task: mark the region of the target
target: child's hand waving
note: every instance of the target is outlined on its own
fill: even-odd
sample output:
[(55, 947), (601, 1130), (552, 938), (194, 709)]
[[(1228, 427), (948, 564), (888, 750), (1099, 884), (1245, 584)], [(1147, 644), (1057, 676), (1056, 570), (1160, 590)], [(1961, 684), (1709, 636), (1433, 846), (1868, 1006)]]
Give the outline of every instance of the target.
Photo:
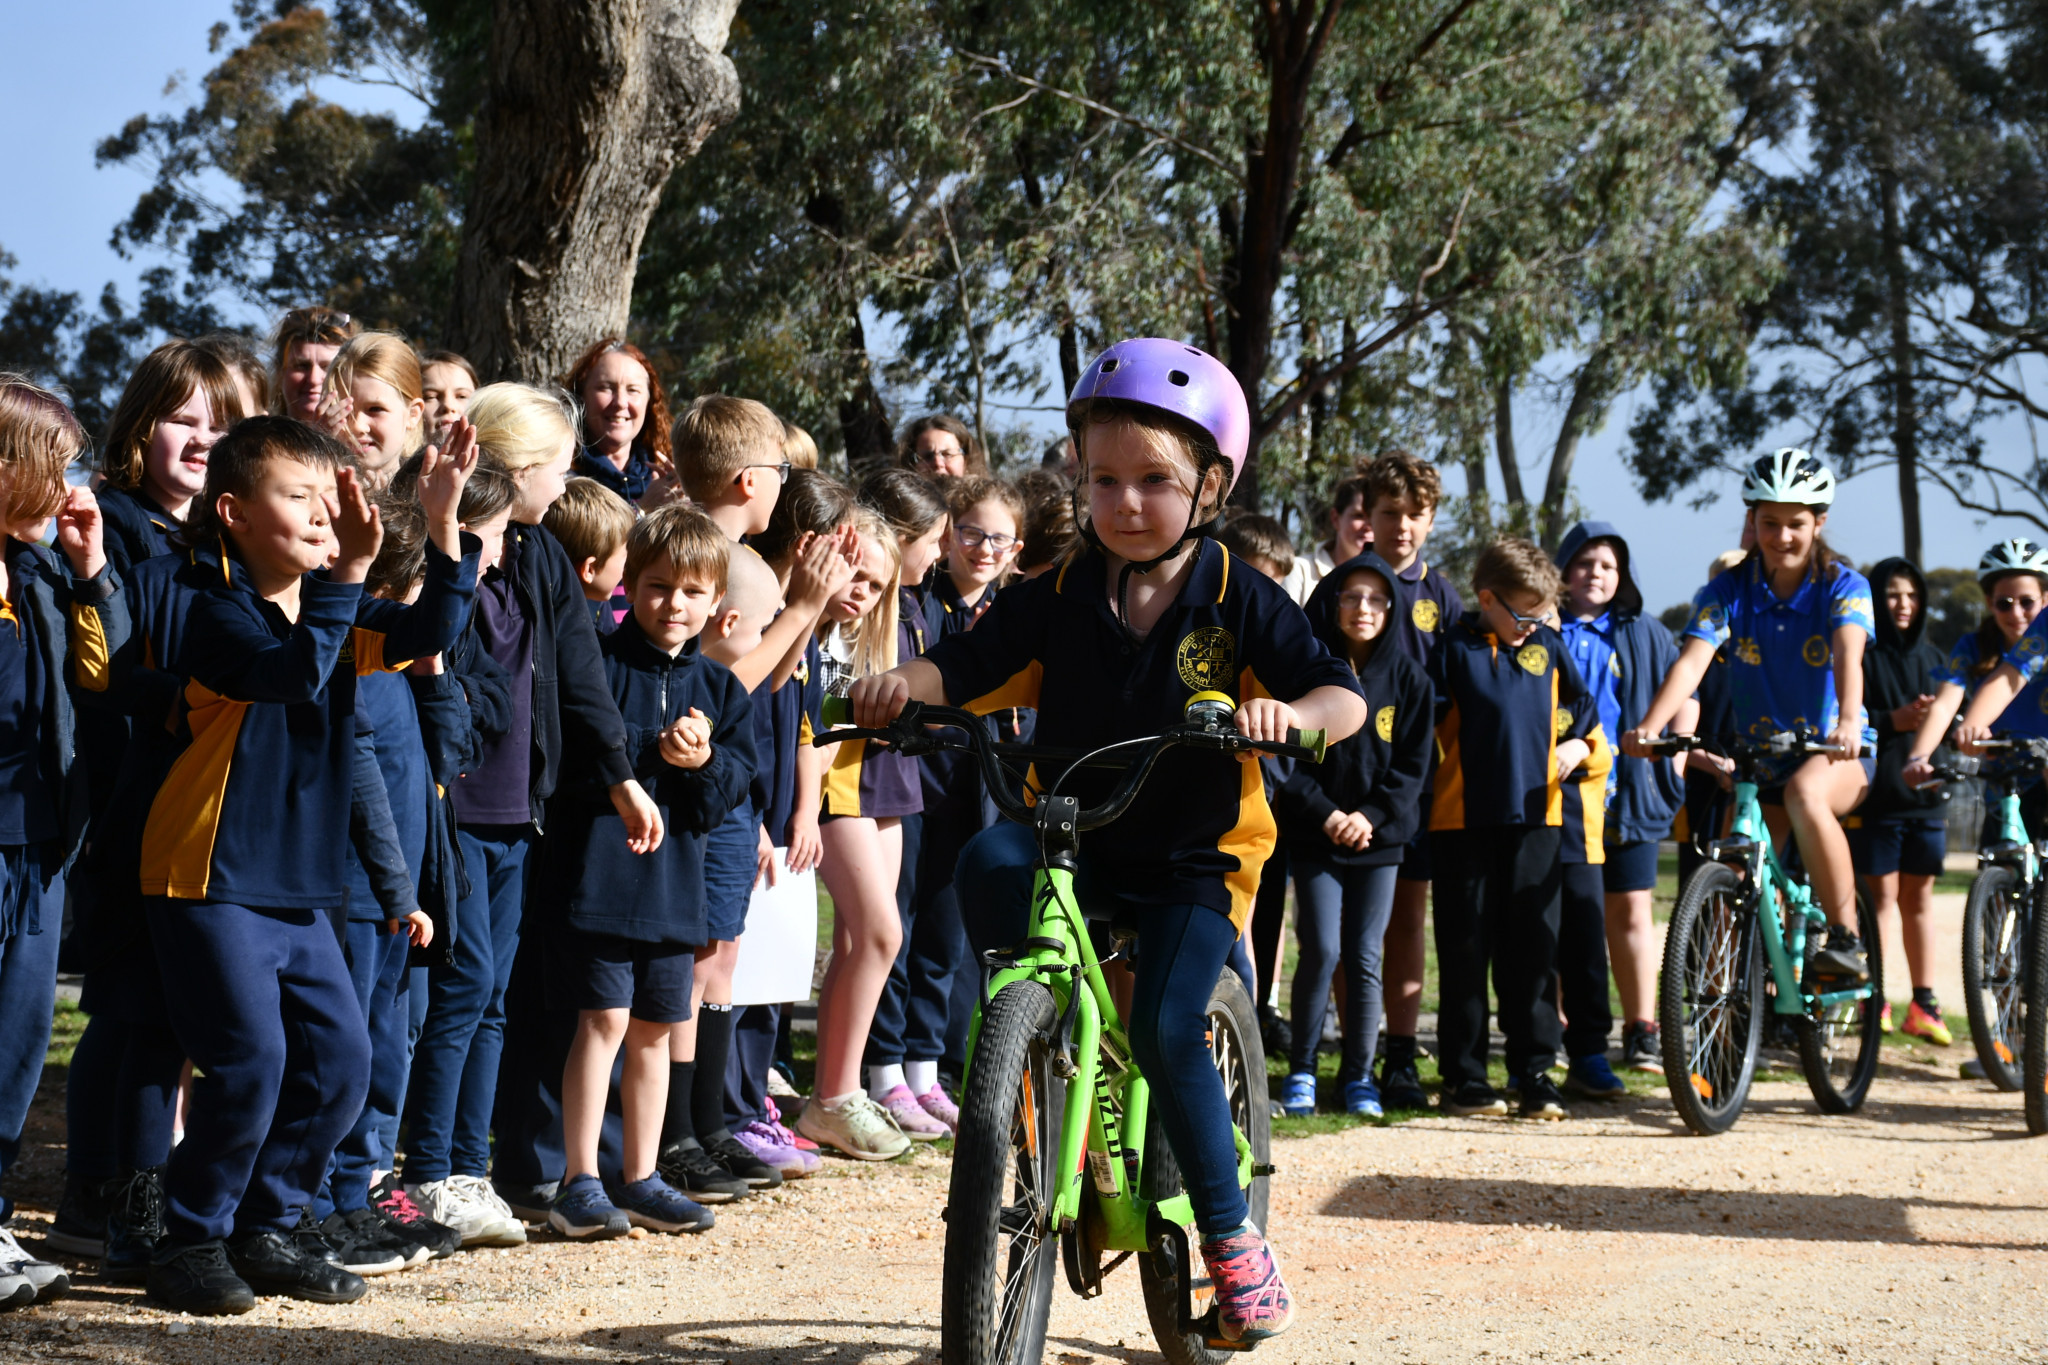
[(429, 530), (436, 546), (451, 558), (460, 558), (458, 517), (461, 495), (481, 456), (473, 424), (460, 416), (451, 420), (442, 445), (428, 445), (423, 451), (418, 480), (418, 498), (429, 524)]
[(68, 490), (65, 502), (56, 515), (57, 540), (75, 575), (83, 580), (95, 577), (107, 562), (104, 551), (103, 514), (93, 493), (84, 487), (75, 487)]
[(813, 616), (822, 612), (827, 602), (853, 578), (858, 552), (858, 538), (851, 526), (844, 526), (824, 535), (807, 534), (799, 541), (790, 579), (787, 596), (788, 604)]
[(355, 470), (343, 468), (337, 472), (336, 493), (332, 499), (325, 499), (338, 547), (338, 557), (330, 571), (330, 580), (339, 583), (363, 583), (381, 545), (382, 531), (380, 513), (368, 499)]

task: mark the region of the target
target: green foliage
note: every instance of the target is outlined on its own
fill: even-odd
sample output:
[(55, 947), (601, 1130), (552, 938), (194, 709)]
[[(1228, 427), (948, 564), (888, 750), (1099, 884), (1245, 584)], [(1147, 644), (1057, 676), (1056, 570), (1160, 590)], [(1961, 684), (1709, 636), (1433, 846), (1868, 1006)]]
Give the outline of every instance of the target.
[(1984, 617), (1985, 599), (1974, 569), (1938, 568), (1925, 572), (1928, 593), (1926, 640), (1945, 654), (1965, 635), (1976, 628)]
[(1660, 622), (1677, 638), (1690, 622), (1693, 605), (1689, 602), (1680, 602), (1664, 609), (1657, 615)]

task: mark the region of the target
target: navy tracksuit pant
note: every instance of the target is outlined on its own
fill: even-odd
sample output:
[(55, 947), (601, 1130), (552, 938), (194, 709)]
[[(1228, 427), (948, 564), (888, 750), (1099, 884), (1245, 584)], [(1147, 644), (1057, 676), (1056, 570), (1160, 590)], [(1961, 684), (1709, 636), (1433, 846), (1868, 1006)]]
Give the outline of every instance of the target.
[[(63, 877), (42, 855), (42, 846), (12, 845), (0, 850), (0, 987), (0, 1177), (12, 1167), (19, 1152), (25, 1122), (41, 1076), (52, 1023), (59, 943), (62, 937)], [(12, 1214), (12, 1201), (0, 1195), (0, 1223)]]

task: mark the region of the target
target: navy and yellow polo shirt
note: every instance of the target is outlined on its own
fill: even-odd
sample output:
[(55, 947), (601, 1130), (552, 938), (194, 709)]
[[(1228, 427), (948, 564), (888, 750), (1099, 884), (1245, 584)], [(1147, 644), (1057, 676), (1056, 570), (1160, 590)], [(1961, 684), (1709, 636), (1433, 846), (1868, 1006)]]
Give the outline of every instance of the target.
[(1613, 754), (1600, 726), (1596, 703), (1570, 658), (1560, 633), (1540, 625), (1521, 646), (1506, 650), (1484, 626), (1478, 613), (1468, 612), (1449, 629), (1428, 668), (1435, 691), (1439, 759), (1429, 825), (1432, 832), (1502, 826), (1565, 825), (1567, 793), (1554, 768), (1557, 744), (1571, 738), (1587, 740), (1593, 752), (1571, 785), (1571, 804), (1587, 862), (1600, 862), (1605, 782)]
[[(1037, 744), (1078, 751), (1150, 736), (1183, 723), (1186, 703), (1197, 691), (1221, 691), (1239, 701), (1265, 696), (1293, 702), (1319, 686), (1358, 688), (1350, 667), (1327, 652), (1300, 609), (1278, 585), (1205, 538), (1181, 593), (1142, 641), (1132, 641), (1111, 608), (1112, 581), (1104, 555), (1091, 547), (1053, 572), (1003, 588), (973, 629), (935, 641), (926, 658), (939, 669), (949, 701), (983, 714), (1018, 705), (1038, 708)], [(1259, 765), (1217, 753), (1176, 748), (1163, 757), (1123, 818), (1082, 843), (1091, 866), (1122, 899), (1142, 904), (1204, 904), (1243, 927), (1276, 836)], [(1087, 807), (1102, 802), (1121, 776), (1112, 770), (1077, 772), (1062, 789)]]
[[(834, 746), (821, 793), (821, 818), (898, 818), (923, 812), (925, 802), (918, 759), (903, 756), (889, 747), (853, 739)], [(922, 601), (911, 590), (899, 589), (897, 657), (900, 663), (925, 654), (928, 634)], [(841, 668), (837, 684), (843, 690), (851, 686), (852, 674)]]
[[(1696, 596), (1683, 639), (1701, 639), (1726, 652), (1735, 725), (1756, 738), (1807, 725), (1824, 734), (1834, 729), (1839, 713), (1832, 662), (1833, 632), (1845, 625), (1861, 629), (1869, 640), (1875, 636), (1871, 588), (1866, 578), (1846, 563), (1836, 562), (1823, 577), (1806, 575), (1790, 599), (1780, 599), (1770, 584), (1760, 557), (1754, 557), (1710, 581)], [(1865, 749), (1875, 749), (1876, 735), (1865, 714), (1855, 718), (1862, 727)]]
[(803, 657), (794, 672), (773, 692), (755, 691), (751, 702), (757, 765), (750, 789), (752, 800), (774, 846), (786, 848), (797, 798), (797, 753), (822, 726), (822, 669), (817, 642), (814, 636), (806, 641)]
[(1465, 614), (1461, 595), (1447, 576), (1431, 568), (1419, 558), (1398, 573), (1407, 602), (1406, 614), (1396, 625), (1395, 638), (1403, 652), (1420, 664), (1426, 664), (1440, 646), (1447, 630)]

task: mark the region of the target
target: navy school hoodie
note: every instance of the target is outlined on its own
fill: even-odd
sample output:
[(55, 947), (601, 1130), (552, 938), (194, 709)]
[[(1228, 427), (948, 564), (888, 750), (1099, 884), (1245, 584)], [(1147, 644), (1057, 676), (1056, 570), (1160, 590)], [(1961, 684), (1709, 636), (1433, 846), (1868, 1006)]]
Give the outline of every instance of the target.
[[(746, 795), (755, 770), (754, 728), (747, 691), (728, 667), (702, 656), (694, 639), (675, 657), (656, 647), (630, 617), (602, 642), (602, 662), (625, 734), (624, 754), (663, 816), (664, 840), (654, 852), (636, 855), (628, 846), (624, 827), (607, 794), (613, 778), (600, 757), (571, 752), (543, 846), (543, 904), (553, 908), (570, 931), (640, 941), (699, 947), (707, 938), (703, 873), (705, 837), (724, 823)], [(659, 751), (659, 733), (695, 707), (711, 722), (711, 757), (703, 767), (689, 771), (666, 763)]]
[[(1293, 857), (1342, 866), (1369, 866), (1399, 861), (1421, 827), (1423, 795), (1433, 750), (1433, 689), (1425, 670), (1400, 645), (1398, 624), (1409, 619), (1411, 589), (1382, 558), (1369, 550), (1331, 570), (1317, 585), (1304, 609), (1317, 638), (1340, 660), (1349, 658), (1350, 643), (1336, 623), (1337, 601), (1349, 576), (1360, 569), (1372, 569), (1393, 592), (1387, 625), (1358, 678), (1372, 718), (1357, 734), (1329, 747), (1321, 764), (1296, 762), (1278, 790), (1278, 820)], [(1374, 826), (1370, 844), (1358, 851), (1332, 843), (1322, 829), (1331, 812), (1361, 812)]]
[[(1877, 733), (1876, 770), (1868, 795), (1855, 816), (1864, 821), (1886, 818), (1942, 818), (1940, 787), (1916, 790), (1907, 786), (1902, 775), (1915, 733), (1894, 728), (1891, 712), (1923, 695), (1933, 695), (1939, 690), (1935, 675), (1946, 662), (1925, 635), (1927, 620), (1927, 592), (1924, 574), (1908, 560), (1892, 557), (1879, 562), (1868, 575), (1874, 599), (1875, 639), (1864, 655), (1865, 706)], [(1883, 600), (1888, 580), (1903, 574), (1914, 583), (1920, 607), (1911, 627), (1902, 633), (1893, 622)]]

